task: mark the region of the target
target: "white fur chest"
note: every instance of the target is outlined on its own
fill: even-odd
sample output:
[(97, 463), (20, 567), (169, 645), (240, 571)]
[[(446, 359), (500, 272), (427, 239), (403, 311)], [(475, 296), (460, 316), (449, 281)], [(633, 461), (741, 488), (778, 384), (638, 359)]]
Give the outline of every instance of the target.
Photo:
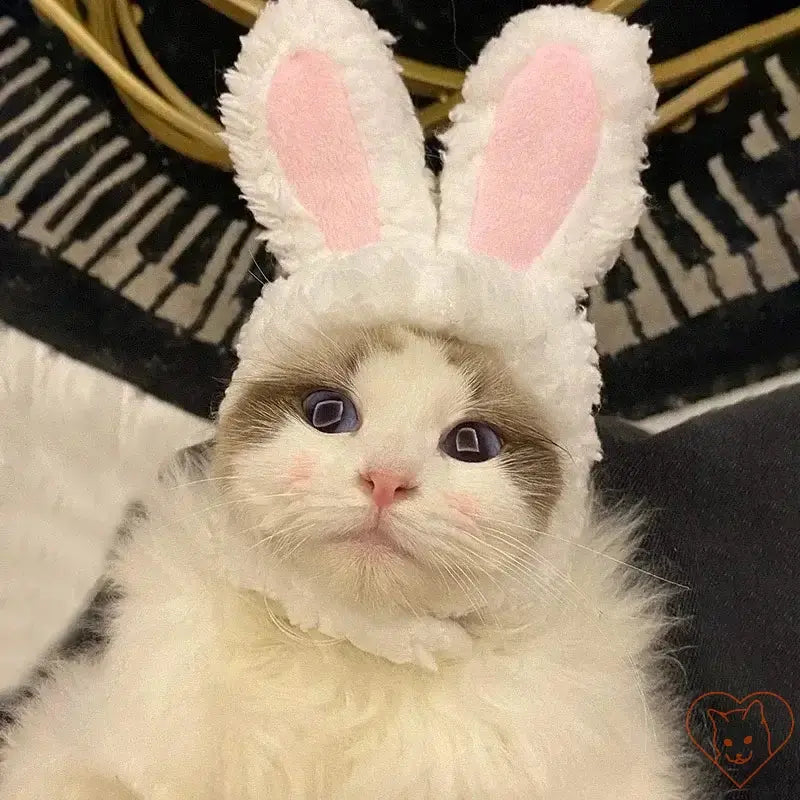
[(480, 648), (469, 662), (429, 673), (416, 667), (395, 665), (357, 651), (352, 645), (292, 641), (277, 629), (252, 639), (252, 619), (237, 630), (238, 644), (226, 634), (218, 663), (219, 677), (209, 683), (218, 688), (209, 717), (219, 729), (213, 739), (222, 783), (207, 795), (215, 800), (274, 797), (343, 800), (358, 798), (467, 800), (473, 798), (594, 800), (611, 796), (647, 800), (682, 797), (678, 776), (669, 776), (664, 746), (653, 738), (654, 719), (646, 719), (635, 682), (628, 667), (598, 653), (576, 661), (570, 647), (554, 649), (546, 636), (536, 645), (494, 652), (488, 644)]
[[(404, 798), (530, 797), (531, 780), (542, 781), (534, 764), (520, 765), (520, 747), (524, 747), (525, 681), (511, 681), (502, 697), (486, 682), (482, 688), (468, 670), (446, 668), (433, 675), (413, 666), (395, 665), (357, 651), (352, 645), (266, 644), (226, 668), (230, 702), (222, 712), (226, 714), (225, 797)], [(520, 780), (520, 767), (528, 774)]]

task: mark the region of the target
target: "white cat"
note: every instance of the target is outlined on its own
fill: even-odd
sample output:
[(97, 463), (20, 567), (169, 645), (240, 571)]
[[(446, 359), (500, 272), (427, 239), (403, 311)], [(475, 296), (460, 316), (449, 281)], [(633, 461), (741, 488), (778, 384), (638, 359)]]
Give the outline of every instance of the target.
[(590, 499), (589, 470), (599, 451), (591, 410), (599, 392), (593, 330), (574, 302), (608, 265), (636, 221), (642, 199), (638, 178), (654, 97), (646, 66), (647, 36), (612, 17), (570, 8), (540, 9), (517, 17), (471, 71), (449, 143), (438, 207), (422, 159), (421, 135), (389, 53), (369, 17), (342, 0), (284, 0), (267, 8), (246, 38), (222, 111), (240, 184), (290, 277), (267, 287), (239, 341), (240, 363), (224, 401), (209, 462), (176, 464), (145, 500), (116, 549), (90, 622), (93, 627), (45, 664), (35, 686), (15, 704), (0, 767), (1, 800), (284, 800), (413, 800), (682, 800), (701, 795), (688, 765), (675, 695), (663, 684), (659, 653), (666, 627), (661, 590), (628, 563), (635, 544), (628, 522), (601, 514)]
[[(203, 479), (179, 470), (145, 502), (149, 516), (130, 527), (108, 575), (121, 596), (108, 606), (109, 643), (77, 661), (51, 664), (36, 701), (23, 706), (4, 761), (1, 798), (209, 798), (566, 798), (684, 799), (691, 796), (679, 754), (682, 742), (669, 700), (658, 685), (653, 647), (663, 631), (656, 595), (618, 563), (630, 558), (629, 526), (589, 514), (577, 536), (551, 523), (561, 487), (559, 449), (550, 437), (546, 419), (512, 384), (498, 355), (456, 341), (397, 328), (343, 331), (307, 346), (268, 380), (253, 383), (221, 422), (213, 459), (216, 477)], [(303, 619), (305, 594), (288, 613), (269, 597), (276, 591), (294, 600), (301, 587), (312, 593), (325, 621)], [(340, 618), (339, 607), (356, 607), (361, 620)], [(299, 587), (288, 592), (278, 577)]]

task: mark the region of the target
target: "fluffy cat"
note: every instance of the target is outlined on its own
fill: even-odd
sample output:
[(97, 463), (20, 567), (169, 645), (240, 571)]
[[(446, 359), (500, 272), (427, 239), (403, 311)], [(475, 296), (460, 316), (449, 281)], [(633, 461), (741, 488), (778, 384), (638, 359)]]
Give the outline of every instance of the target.
[(282, 0), (268, 5), (246, 37), (222, 102), (223, 121), (239, 185), (287, 276), (266, 287), (236, 345), (240, 361), (220, 409), (217, 433), (207, 464), (176, 463), (153, 490), (119, 541), (80, 648), (59, 649), (12, 706), (0, 774), (1, 800), (264, 800), (417, 800), (682, 800), (701, 795), (687, 765), (677, 699), (665, 684), (659, 652), (666, 626), (662, 594), (630, 563), (636, 542), (628, 522), (600, 513), (591, 499), (589, 474), (600, 453), (591, 407), (600, 399), (594, 330), (577, 303), (610, 265), (639, 217), (644, 195), (639, 179), (656, 98), (647, 64), (647, 33), (612, 16), (569, 7), (539, 8), (516, 17), (469, 72), (451, 130), (438, 193), (424, 162), (422, 134), (385, 39), (368, 16), (344, 0)]
[[(580, 534), (567, 544), (550, 522), (559, 491), (561, 454), (544, 413), (508, 379), (499, 353), (408, 328), (353, 329), (310, 341), (268, 379), (253, 382), (221, 420), (209, 467), (175, 466), (127, 527), (105, 578), (107, 641), (71, 660), (51, 662), (33, 700), (22, 706), (2, 757), (2, 800), (119, 798), (212, 800), (258, 798), (607, 798), (681, 800), (691, 796), (668, 701), (658, 685), (653, 647), (663, 631), (659, 596), (623, 566), (633, 547), (628, 524), (591, 512)], [(407, 608), (421, 619), (408, 635), (435, 663), (436, 671), (369, 655), (372, 643), (293, 627), (270, 593), (276, 574), (284, 572), (325, 599), (325, 609), (356, 598), (368, 618)]]

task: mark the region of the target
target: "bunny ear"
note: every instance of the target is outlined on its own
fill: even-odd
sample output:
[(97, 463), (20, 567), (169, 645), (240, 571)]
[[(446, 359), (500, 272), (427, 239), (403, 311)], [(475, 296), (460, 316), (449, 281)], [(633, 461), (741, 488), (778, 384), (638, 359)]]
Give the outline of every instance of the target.
[(243, 38), (240, 58), (227, 76), (229, 93), (221, 98), (222, 120), (238, 183), (257, 221), (265, 228), (267, 241), (287, 271), (328, 253), (351, 252), (384, 239), (411, 237), (434, 241), (436, 214), (425, 164), (422, 132), (386, 40), (366, 11), (359, 10), (346, 0), (282, 0), (268, 4), (249, 33)]
[(577, 295), (594, 282), (613, 264), (622, 241), (630, 235), (640, 215), (644, 196), (639, 177), (646, 151), (643, 137), (654, 114), (656, 95), (647, 64), (649, 49), (647, 31), (628, 25), (613, 15), (567, 6), (538, 8), (515, 17), (487, 47), (468, 74), (464, 88), (464, 103), (453, 112), (455, 123), (445, 137), (446, 159), (442, 176), (439, 243), (442, 248), (465, 248), (503, 261), (513, 269), (530, 270), (532, 279), (563, 279)]

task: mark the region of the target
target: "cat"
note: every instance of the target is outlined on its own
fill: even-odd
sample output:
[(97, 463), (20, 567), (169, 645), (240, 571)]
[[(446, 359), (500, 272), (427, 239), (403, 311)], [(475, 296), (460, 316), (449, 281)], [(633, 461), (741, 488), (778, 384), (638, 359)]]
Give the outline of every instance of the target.
[[(653, 645), (664, 632), (659, 593), (624, 567), (634, 546), (629, 523), (591, 511), (574, 543), (547, 538), (559, 492), (561, 453), (543, 412), (509, 380), (500, 354), (450, 338), (402, 327), (342, 330), (305, 343), (277, 373), (251, 384), (221, 419), (213, 447), (201, 469), (178, 462), (128, 523), (105, 576), (104, 636), (76, 658), (52, 662), (6, 737), (0, 783), (2, 800), (123, 800), (245, 800), (249, 798), (496, 798), (681, 800), (693, 796), (657, 673)], [(435, 653), (435, 671), (370, 655), (371, 641), (358, 643), (293, 626), (267, 589), (278, 573), (276, 565), (318, 593), (330, 609), (351, 598), (377, 616), (402, 607), (433, 620), (412, 633), (420, 647), (461, 649), (463, 643), (446, 625), (465, 638), (471, 653)]]
[(773, 754), (770, 729), (767, 722), (762, 701), (754, 700), (745, 708), (738, 708), (725, 712), (715, 709), (708, 709), (707, 714), (712, 726), (712, 741), (716, 762), (721, 768), (738, 782), (742, 783), (752, 773), (763, 765)]
[(601, 453), (591, 407), (600, 400), (594, 329), (579, 305), (635, 227), (645, 195), (639, 180), (656, 99), (648, 65), (648, 33), (613, 16), (571, 7), (536, 8), (513, 19), (470, 71), (446, 141), (446, 158), (437, 187), (424, 163), (423, 135), (386, 39), (368, 15), (344, 0), (282, 0), (267, 5), (244, 41), (220, 106), (238, 184), (280, 265), (282, 277), (265, 288), (237, 341), (239, 362), (220, 406), (213, 445), (198, 466), (178, 458), (143, 500), (114, 549), (83, 648), (57, 651), (13, 705), (0, 768), (0, 800), (434, 800), (689, 800), (706, 794), (688, 762), (678, 697), (665, 671), (666, 595), (654, 577), (631, 564), (638, 540), (631, 518), (604, 513), (590, 492), (590, 469)]

